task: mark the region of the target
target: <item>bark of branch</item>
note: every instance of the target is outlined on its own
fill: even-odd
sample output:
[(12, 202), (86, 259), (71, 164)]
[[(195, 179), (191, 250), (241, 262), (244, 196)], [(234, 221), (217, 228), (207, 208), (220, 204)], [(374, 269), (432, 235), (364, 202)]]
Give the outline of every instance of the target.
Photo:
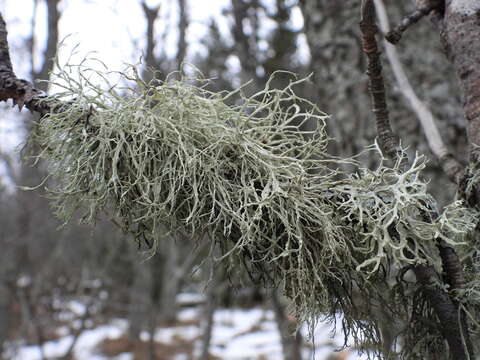
[(375, 10), (373, 0), (362, 1), (362, 15), (360, 25), (362, 33), (362, 40), (363, 50), (368, 59), (368, 68), (367, 73), (369, 77), (369, 90), (371, 95), (376, 122), (379, 144), (383, 152), (392, 159), (396, 159), (399, 151), (399, 138), (394, 134), (390, 124), (386, 98), (385, 89), (379, 50), (377, 45), (376, 36), (378, 29), (375, 23)]
[(26, 80), (17, 78), (13, 70), (10, 58), (6, 26), (5, 22), (0, 12), (0, 101), (5, 101), (12, 99), (14, 105), (18, 105), (20, 110), (25, 106), (33, 112), (37, 112), (42, 116), (53, 111), (60, 111), (69, 104), (53, 99), (47, 99), (46, 93), (34, 87), (32, 83)]
[[(471, 343), (469, 339), (467, 329), (458, 312), (458, 308), (446, 292), (440, 286), (441, 282), (432, 266), (416, 266), (413, 270), (418, 281), (422, 286), (422, 290), (426, 297), (430, 305), (433, 309), (439, 321), (441, 333), (449, 345), (449, 351), (452, 359), (459, 360), (468, 360), (473, 359), (473, 352)], [(464, 341), (467, 348), (465, 350)]]
[(462, 87), (464, 99), (463, 105), (468, 125), (468, 134), (470, 146), (470, 160), (476, 164), (480, 164), (480, 58), (480, 43), (478, 40), (480, 36), (480, 2), (476, 1), (467, 2), (455, 0), (447, 1), (442, 33), (443, 41), (447, 55), (451, 60)]
[(9, 47), (7, 37), (8, 36), (5, 22), (1, 13), (0, 14), (0, 101), (7, 101), (9, 98), (13, 100), (14, 105), (18, 105), (20, 109), (26, 104), (30, 109), (42, 113), (46, 113), (45, 106), (41, 104), (41, 99), (45, 97), (44, 93), (34, 88), (30, 82), (22, 79), (18, 79), (13, 71), (12, 65), (9, 52)]

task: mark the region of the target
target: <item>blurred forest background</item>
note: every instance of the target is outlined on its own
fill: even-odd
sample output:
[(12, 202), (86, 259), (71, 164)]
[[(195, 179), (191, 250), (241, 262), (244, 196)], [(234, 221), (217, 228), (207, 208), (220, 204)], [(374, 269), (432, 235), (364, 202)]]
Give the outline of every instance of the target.
[[(273, 290), (258, 289), (250, 282), (248, 276), (231, 276), (220, 268), (210, 271), (212, 264), (200, 262), (208, 248), (166, 237), (156, 254), (151, 257), (129, 237), (120, 233), (111, 222), (100, 222), (95, 230), (80, 225), (61, 228), (41, 190), (21, 191), (18, 186), (36, 186), (46, 175), (42, 163), (35, 167), (19, 160), (18, 154), (0, 143), (0, 340), (5, 358), (23, 359), (21, 346), (36, 345), (36, 359), (46, 359), (50, 356), (46, 344), (68, 334), (69, 341), (57, 358), (82, 360), (80, 348), (74, 346), (86, 332), (120, 318), (125, 331), (119, 340), (105, 340), (97, 348), (99, 358), (120, 358), (161, 359), (219, 358), (221, 351), (214, 352), (212, 336), (215, 315), (227, 308), (263, 309), (279, 330), (280, 353), (266, 350), (257, 356), (244, 354), (251, 351), (243, 346), (244, 356), (224, 358), (267, 359), (348, 358), (349, 352), (330, 352), (335, 345), (330, 346), (328, 353), (317, 350), (313, 356), (304, 332), (289, 336), (297, 324), (288, 314), (286, 301)], [(210, 85), (211, 90), (230, 90), (252, 79), (248, 91), (254, 92), (262, 88), (271, 74), (278, 70), (287, 70), (303, 76), (312, 74), (311, 81), (301, 86), (300, 95), (310, 99), (331, 116), (327, 123), (329, 133), (334, 139), (330, 151), (341, 157), (357, 154), (375, 141), (375, 134), (358, 26), (360, 0), (226, 0), (221, 12), (223, 19), (210, 17), (207, 23), (208, 33), (194, 44), (191, 0), (165, 0), (147, 3), (135, 0), (128, 0), (138, 6), (140, 16), (123, 20), (143, 25), (144, 39), (118, 39), (118, 46), (127, 41), (135, 41), (139, 52), (132, 56), (132, 62), (143, 54), (143, 75), (147, 81), (153, 78), (152, 68), (162, 77), (179, 68), (183, 62), (192, 64), (213, 81)], [(443, 138), (460, 160), (466, 158), (465, 123), (462, 115), (460, 94), (441, 47), (437, 32), (425, 21), (408, 31), (398, 48), (402, 63), (417, 94), (433, 112)], [(53, 69), (59, 41), (67, 35), (61, 28), (62, 10), (72, 2), (96, 3), (91, 0), (3, 0), (33, 9), (30, 35), (12, 44), (14, 61), (29, 69), (29, 80), (37, 81), (37, 87), (46, 91), (49, 74)], [(385, 65), (392, 122), (404, 145), (430, 157), (427, 173), (431, 180), (430, 192), (442, 202), (452, 201), (454, 190), (430, 151), (418, 120), (397, 86), (389, 66)], [(192, 340), (179, 338), (167, 345), (150, 336), (161, 326), (196, 326), (199, 330)], [(22, 126), (15, 134), (2, 134), (3, 139), (9, 136), (26, 138), (32, 125), (32, 115), (26, 111), (12, 116), (7, 104), (1, 104), (0, 122), (16, 122)], [(390, 20), (395, 23), (414, 6), (413, 2), (389, 0), (386, 4)], [(37, 37), (36, 10), (46, 6), (46, 37)], [(178, 314), (187, 308), (198, 309), (197, 317), (180, 320)], [(367, 166), (374, 167), (379, 159), (367, 154), (361, 158)], [(175, 44), (164, 39), (173, 31), (176, 35)], [(282, 77), (278, 77), (275, 86), (282, 86)], [(116, 6), (121, 7), (127, 0), (119, 1)], [(210, 1), (201, 1), (207, 9)], [(90, 26), (87, 17), (83, 26)]]

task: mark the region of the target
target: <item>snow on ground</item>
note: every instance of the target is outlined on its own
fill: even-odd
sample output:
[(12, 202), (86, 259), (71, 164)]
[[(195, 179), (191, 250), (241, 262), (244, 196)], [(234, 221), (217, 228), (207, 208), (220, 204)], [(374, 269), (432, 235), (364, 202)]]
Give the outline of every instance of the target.
[[(77, 341), (74, 352), (77, 360), (105, 360), (107, 358), (96, 352), (96, 347), (99, 342), (107, 338), (113, 339), (118, 338), (124, 334), (127, 328), (127, 323), (125, 320), (117, 319), (108, 324), (104, 325), (83, 332)], [(49, 341), (44, 344), (43, 349), (46, 358), (61, 358), (68, 350), (74, 336), (68, 335), (61, 337), (55, 341)], [(17, 350), (12, 349), (8, 350), (6, 358), (14, 360), (41, 360), (41, 353), (38, 346), (19, 346)], [(132, 360), (130, 353), (127, 357), (116, 357), (115, 360)]]
[[(220, 309), (215, 312), (210, 351), (215, 358), (233, 360), (282, 360), (282, 354), (281, 341), (272, 310), (259, 308), (251, 309)], [(134, 360), (133, 354), (125, 352), (112, 357), (108, 357), (100, 353), (99, 346), (103, 341), (119, 339), (126, 334), (128, 324), (126, 320), (116, 319), (108, 323), (84, 331), (78, 339), (74, 352), (76, 360)], [(202, 315), (202, 306), (182, 309), (178, 315), (178, 323), (171, 327), (158, 327), (154, 336), (155, 341), (162, 344), (172, 344), (179, 341), (186, 343), (193, 344), (193, 357), (199, 356), (201, 343), (203, 322)], [(312, 360), (326, 360), (337, 349), (343, 344), (343, 336), (339, 330), (332, 339), (332, 326), (325, 323), (319, 323), (316, 327), (314, 333), (314, 340), (315, 348), (307, 343), (305, 347), (305, 359)], [(72, 337), (63, 326), (58, 329), (59, 338), (55, 341), (45, 342), (43, 349), (47, 358), (61, 357), (71, 345)], [(39, 346), (21, 346), (12, 344), (7, 354), (7, 359), (18, 360), (40, 360), (41, 356)], [(358, 355), (354, 350), (342, 354), (341, 360), (363, 360), (367, 357)], [(178, 353), (171, 359), (178, 360), (191, 360), (191, 355), (187, 353)], [(148, 332), (143, 332), (140, 339), (146, 342), (150, 340)], [(81, 314), (82, 310), (78, 303), (72, 303), (71, 307)], [(306, 326), (302, 331), (307, 334)], [(189, 296), (183, 296), (190, 300)]]

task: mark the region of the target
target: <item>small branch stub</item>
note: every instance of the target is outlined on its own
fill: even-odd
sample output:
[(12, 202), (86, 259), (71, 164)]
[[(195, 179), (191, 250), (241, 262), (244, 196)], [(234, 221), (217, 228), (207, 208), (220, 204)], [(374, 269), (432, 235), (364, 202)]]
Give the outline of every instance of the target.
[(427, 15), (432, 11), (439, 8), (441, 5), (441, 1), (437, 0), (430, 0), (426, 1), (423, 1), (421, 5), (417, 7), (415, 11), (407, 16), (394, 28), (387, 33), (385, 37), (391, 44), (396, 44), (400, 41), (403, 34), (409, 27), (417, 22), (422, 18)]

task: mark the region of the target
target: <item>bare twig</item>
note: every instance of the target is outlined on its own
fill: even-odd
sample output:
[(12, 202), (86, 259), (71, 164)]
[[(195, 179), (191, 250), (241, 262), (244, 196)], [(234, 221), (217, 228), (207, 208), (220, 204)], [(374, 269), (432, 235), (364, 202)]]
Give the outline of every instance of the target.
[(427, 15), (433, 10), (439, 8), (442, 2), (438, 0), (430, 0), (425, 2), (424, 2), (412, 13), (407, 16), (394, 28), (387, 33), (385, 37), (391, 44), (396, 44), (400, 41), (403, 34), (409, 27), (417, 22), (422, 18)]

